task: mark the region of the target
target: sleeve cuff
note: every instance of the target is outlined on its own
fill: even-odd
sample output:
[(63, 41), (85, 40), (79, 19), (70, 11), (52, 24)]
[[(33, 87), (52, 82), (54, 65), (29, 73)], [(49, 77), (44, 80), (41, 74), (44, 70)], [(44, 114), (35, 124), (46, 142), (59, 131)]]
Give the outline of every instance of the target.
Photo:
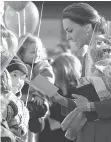
[(68, 102), (68, 106), (67, 107), (63, 106), (61, 106), (61, 114), (64, 116), (68, 115), (70, 112), (76, 108), (76, 105), (74, 101), (70, 99), (67, 98)]

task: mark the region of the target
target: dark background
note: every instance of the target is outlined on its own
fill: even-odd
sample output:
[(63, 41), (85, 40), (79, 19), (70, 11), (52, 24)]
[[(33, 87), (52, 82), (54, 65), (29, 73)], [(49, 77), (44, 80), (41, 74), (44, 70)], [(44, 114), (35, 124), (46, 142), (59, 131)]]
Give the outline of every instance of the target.
[[(66, 38), (65, 33), (62, 26), (62, 20), (61, 13), (64, 8), (69, 5), (77, 1), (44, 1), (44, 5), (43, 10), (42, 20), (40, 32), (40, 37), (42, 40), (45, 46), (48, 50), (52, 50), (57, 47), (55, 46), (62, 41), (64, 41)], [(95, 8), (99, 13), (100, 15), (104, 16), (107, 20), (111, 21), (111, 1), (78, 1), (79, 2), (85, 2), (89, 4)], [(40, 13), (43, 1), (33, 1), (34, 3), (37, 7), (39, 11), (39, 15)], [(35, 33), (36, 35), (37, 33), (37, 29)]]
[[(75, 2), (85, 2), (89, 4), (95, 8), (99, 13), (108, 19), (111, 20), (111, 1), (44, 1), (44, 7), (43, 14), (43, 18), (61, 18), (61, 11), (67, 6)], [(42, 2), (42, 1), (33, 1), (40, 11), (41, 8)]]

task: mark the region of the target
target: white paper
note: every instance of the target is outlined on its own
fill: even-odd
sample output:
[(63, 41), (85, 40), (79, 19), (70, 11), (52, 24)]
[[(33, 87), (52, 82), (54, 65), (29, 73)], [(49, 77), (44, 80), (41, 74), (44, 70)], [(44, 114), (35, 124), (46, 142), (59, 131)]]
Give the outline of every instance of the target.
[(43, 94), (49, 96), (47, 97), (51, 97), (60, 89), (58, 88), (50, 82), (49, 82), (47, 78), (46, 78), (40, 74), (38, 75), (32, 80), (28, 83), (30, 86), (39, 91)]

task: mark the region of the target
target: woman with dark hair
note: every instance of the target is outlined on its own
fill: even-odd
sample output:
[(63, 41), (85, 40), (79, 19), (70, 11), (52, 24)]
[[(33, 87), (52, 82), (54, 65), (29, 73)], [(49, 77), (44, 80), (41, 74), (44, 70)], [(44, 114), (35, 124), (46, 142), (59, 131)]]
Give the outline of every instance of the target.
[(91, 40), (92, 34), (95, 27), (96, 25), (96, 29), (97, 31), (94, 31), (98, 33), (99, 30), (100, 35), (101, 34), (105, 34), (106, 28), (106, 22), (104, 18), (100, 16), (98, 12), (92, 7), (88, 4), (84, 3), (75, 3), (65, 8), (62, 13), (63, 19), (63, 25), (65, 32), (66, 30), (67, 38), (69, 42), (72, 46), (71, 47), (71, 51), (79, 57), (81, 58), (83, 56), (84, 46), (85, 45), (89, 45), (89, 44)]
[[(62, 13), (63, 17), (63, 25), (65, 32), (66, 30), (67, 38), (71, 46), (71, 51), (77, 56), (78, 56), (82, 63), (83, 67), (83, 72), (82, 76), (87, 75), (86, 73), (85, 75), (85, 71), (87, 71), (89, 66), (87, 58), (87, 49), (88, 51), (91, 43), (92, 36), (94, 35), (96, 40), (98, 38), (98, 34), (102, 34), (104, 35), (106, 31), (106, 23), (104, 18), (100, 16), (98, 12), (92, 7), (88, 4), (84, 3), (73, 3), (73, 4), (65, 8)], [(98, 117), (98, 119), (92, 120), (87, 122), (86, 124), (77, 135), (77, 142), (103, 142), (107, 141), (107, 142), (111, 141), (111, 137), (110, 133), (111, 129), (111, 99), (106, 99), (102, 101), (90, 102), (84, 97), (79, 95), (74, 94), (73, 96), (76, 98), (75, 101), (77, 108), (82, 111), (80, 112), (85, 112), (86, 110), (86, 105), (89, 109), (91, 115), (94, 111)], [(110, 79), (105, 76), (100, 72), (99, 71), (100, 76), (105, 84), (107, 89), (110, 93), (111, 84)], [(92, 50), (93, 54), (91, 55), (93, 59), (97, 58), (97, 52), (94, 52), (94, 50)], [(107, 41), (109, 40), (102, 36), (99, 40), (103, 40), (105, 42), (109, 42)], [(91, 95), (91, 93), (89, 90), (89, 95)], [(97, 62), (97, 60), (93, 60), (96, 61), (93, 63)], [(103, 94), (106, 95), (106, 92)], [(103, 92), (99, 93), (102, 94), (102, 93)]]

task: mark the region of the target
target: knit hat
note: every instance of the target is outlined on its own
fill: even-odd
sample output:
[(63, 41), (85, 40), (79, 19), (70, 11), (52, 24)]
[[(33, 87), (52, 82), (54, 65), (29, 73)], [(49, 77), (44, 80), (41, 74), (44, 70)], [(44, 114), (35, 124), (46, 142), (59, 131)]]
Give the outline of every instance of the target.
[(8, 71), (11, 72), (15, 70), (19, 70), (23, 72), (24, 74), (28, 75), (28, 70), (25, 64), (23, 64), (25, 63), (21, 61), (20, 58), (16, 57), (15, 56), (7, 68)]

